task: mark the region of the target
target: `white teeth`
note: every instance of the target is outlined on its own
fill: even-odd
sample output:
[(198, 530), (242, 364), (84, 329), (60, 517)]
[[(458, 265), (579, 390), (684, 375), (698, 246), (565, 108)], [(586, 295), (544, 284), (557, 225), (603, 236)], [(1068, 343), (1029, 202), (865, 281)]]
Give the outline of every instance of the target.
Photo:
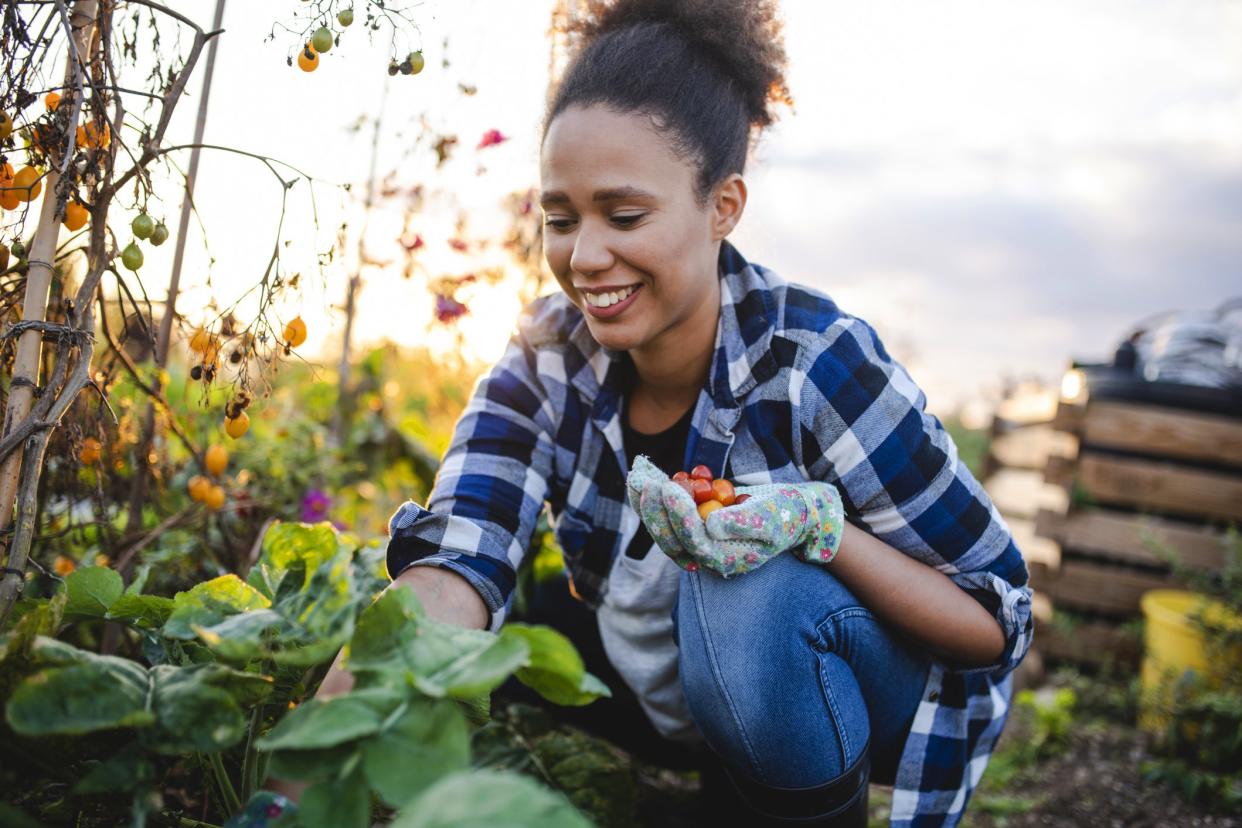
[(583, 292), (583, 295), (588, 304), (600, 308), (606, 308), (627, 298), (638, 288), (634, 286), (631, 286), (622, 290), (599, 294), (594, 294)]

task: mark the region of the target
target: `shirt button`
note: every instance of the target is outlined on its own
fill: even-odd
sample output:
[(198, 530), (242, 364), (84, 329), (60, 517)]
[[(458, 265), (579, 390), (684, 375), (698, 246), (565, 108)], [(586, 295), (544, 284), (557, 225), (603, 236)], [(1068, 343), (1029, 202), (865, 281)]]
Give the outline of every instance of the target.
[(938, 701), (940, 695), (938, 691), (933, 691), (929, 694), (928, 699), (929, 701), (934, 702)]

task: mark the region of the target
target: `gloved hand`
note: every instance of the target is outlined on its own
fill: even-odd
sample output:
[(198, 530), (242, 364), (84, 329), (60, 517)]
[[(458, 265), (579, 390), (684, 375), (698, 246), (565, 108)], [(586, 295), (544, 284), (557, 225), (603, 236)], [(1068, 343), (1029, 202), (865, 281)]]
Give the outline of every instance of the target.
[(225, 824), (223, 828), (277, 828), (278, 825), (291, 824), (293, 816), (297, 813), (297, 806), (284, 796), (270, 791), (259, 791), (254, 794), (241, 812), (235, 815)]
[(827, 564), (836, 556), (844, 526), (844, 510), (837, 490), (830, 484), (814, 481), (795, 484), (768, 484), (737, 488), (736, 493), (750, 495), (746, 502), (715, 510), (703, 521), (690, 494), (643, 457), (638, 457), (627, 479), (628, 498), (655, 541), (680, 567), (693, 570), (703, 565), (726, 576), (748, 572), (785, 550), (792, 549), (799, 558), (809, 562)]

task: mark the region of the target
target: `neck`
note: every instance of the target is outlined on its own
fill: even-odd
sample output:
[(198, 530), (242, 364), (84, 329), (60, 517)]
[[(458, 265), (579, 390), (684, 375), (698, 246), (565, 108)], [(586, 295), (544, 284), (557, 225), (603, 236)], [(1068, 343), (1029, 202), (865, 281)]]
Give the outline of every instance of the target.
[(630, 352), (638, 377), (638, 392), (648, 397), (662, 408), (684, 408), (686, 404), (695, 400), (706, 381), (711, 367), (719, 318), (720, 291), (718, 281), (712, 281), (709, 294), (690, 316), (641, 349), (635, 349)]

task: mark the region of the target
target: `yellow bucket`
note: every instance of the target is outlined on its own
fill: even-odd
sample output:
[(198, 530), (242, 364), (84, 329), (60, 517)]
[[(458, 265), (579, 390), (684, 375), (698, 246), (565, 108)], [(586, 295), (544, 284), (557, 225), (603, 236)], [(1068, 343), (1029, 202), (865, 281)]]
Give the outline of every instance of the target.
[(1162, 728), (1166, 721), (1154, 709), (1169, 698), (1169, 688), (1162, 685), (1168, 676), (1178, 677), (1190, 671), (1210, 681), (1214, 672), (1208, 664), (1203, 633), (1196, 621), (1196, 616), (1201, 616), (1206, 623), (1236, 629), (1242, 625), (1242, 618), (1231, 612), (1225, 605), (1199, 594), (1180, 590), (1151, 590), (1142, 595), (1140, 604), (1145, 620), (1145, 652), (1141, 674), (1143, 701), (1139, 724), (1145, 729), (1154, 732)]

